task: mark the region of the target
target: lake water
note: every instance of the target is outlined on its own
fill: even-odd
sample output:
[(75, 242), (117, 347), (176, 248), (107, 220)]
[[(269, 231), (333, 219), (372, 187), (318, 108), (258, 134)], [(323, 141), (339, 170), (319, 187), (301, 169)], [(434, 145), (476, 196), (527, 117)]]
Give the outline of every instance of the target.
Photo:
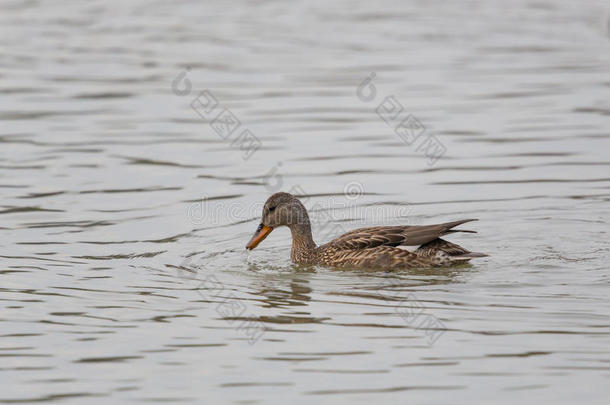
[[(173, 402), (218, 404), (349, 403), (605, 403), (610, 395), (610, 227), (610, 7), (606, 1), (530, 1), (237, 2), (1, 1), (0, 7), (0, 403), (56, 402), (77, 403)], [(299, 267), (289, 263), (290, 232), (279, 228), (250, 254), (243, 248), (258, 224), (262, 202), (279, 189), (300, 195), (314, 219), (314, 239), (320, 244), (348, 230), (370, 224), (425, 224), (474, 217), (476, 234), (454, 234), (449, 240), (491, 255), (459, 268), (392, 272), (348, 271)]]

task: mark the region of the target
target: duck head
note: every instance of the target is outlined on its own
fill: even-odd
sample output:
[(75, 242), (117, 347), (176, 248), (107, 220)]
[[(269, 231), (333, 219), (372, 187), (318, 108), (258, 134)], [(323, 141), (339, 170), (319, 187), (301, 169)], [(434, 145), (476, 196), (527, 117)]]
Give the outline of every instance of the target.
[(309, 220), (307, 212), (302, 203), (295, 197), (289, 193), (279, 192), (269, 197), (266, 202), (262, 210), (261, 221), (254, 234), (246, 246), (246, 249), (251, 250), (258, 246), (275, 228), (282, 226), (287, 226), (292, 228), (304, 226), (309, 227)]

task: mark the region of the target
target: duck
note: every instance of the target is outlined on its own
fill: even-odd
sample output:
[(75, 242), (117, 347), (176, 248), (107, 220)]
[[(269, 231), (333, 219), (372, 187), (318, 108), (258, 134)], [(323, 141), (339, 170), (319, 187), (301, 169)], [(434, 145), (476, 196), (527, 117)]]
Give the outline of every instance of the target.
[(305, 265), (319, 265), (337, 268), (350, 268), (369, 269), (382, 268), (391, 270), (430, 267), (445, 267), (464, 264), (475, 258), (489, 256), (485, 254), (473, 252), (441, 238), (446, 235), (457, 232), (475, 233), (477, 231), (453, 229), (458, 226), (477, 219), (465, 219), (433, 225), (376, 226), (356, 229), (340, 236), (323, 245), (317, 246), (312, 237), (311, 225), (307, 210), (298, 198), (286, 192), (278, 192), (269, 197), (263, 207), (260, 224), (246, 246), (246, 250), (254, 250), (275, 228), (286, 226), (290, 229), (292, 238), (290, 257), (293, 263)]

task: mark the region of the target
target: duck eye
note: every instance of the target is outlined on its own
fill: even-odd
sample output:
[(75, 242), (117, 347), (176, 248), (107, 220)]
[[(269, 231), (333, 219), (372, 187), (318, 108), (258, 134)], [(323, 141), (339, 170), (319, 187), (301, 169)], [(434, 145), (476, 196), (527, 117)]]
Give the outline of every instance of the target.
[(276, 208), (274, 205), (273, 207), (269, 207), (269, 212), (273, 212)]

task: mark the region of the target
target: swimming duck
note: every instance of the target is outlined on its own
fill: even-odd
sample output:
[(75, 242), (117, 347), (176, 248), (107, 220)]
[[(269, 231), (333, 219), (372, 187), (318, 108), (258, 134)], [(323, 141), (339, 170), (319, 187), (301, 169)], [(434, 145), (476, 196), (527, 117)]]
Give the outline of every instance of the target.
[(247, 250), (252, 250), (271, 233), (273, 229), (282, 226), (289, 226), (292, 236), (291, 261), (300, 264), (321, 265), (333, 267), (401, 269), (423, 267), (437, 267), (463, 264), (476, 257), (486, 257), (486, 254), (471, 252), (455, 244), (446, 241), (439, 237), (456, 232), (476, 232), (465, 230), (453, 230), (454, 227), (476, 219), (467, 219), (433, 225), (417, 226), (381, 226), (361, 228), (347, 233), (321, 246), (316, 246), (312, 237), (311, 226), (306, 208), (298, 199), (289, 193), (279, 192), (269, 197), (263, 208), (261, 222), (251, 239), (246, 246)]

